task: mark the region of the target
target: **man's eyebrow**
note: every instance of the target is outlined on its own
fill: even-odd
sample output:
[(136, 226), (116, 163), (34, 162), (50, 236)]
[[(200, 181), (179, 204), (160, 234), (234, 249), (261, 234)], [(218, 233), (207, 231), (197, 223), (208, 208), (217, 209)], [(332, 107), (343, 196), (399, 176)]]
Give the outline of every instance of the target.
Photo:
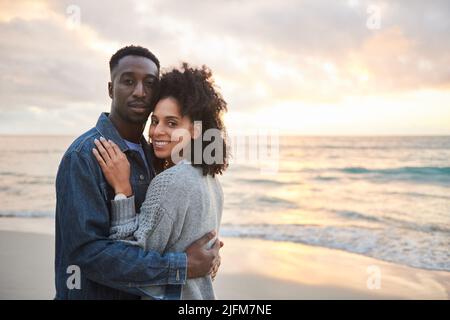
[[(120, 77), (121, 75), (121, 77), (124, 76), (134, 76), (134, 73), (130, 71), (126, 72), (121, 73)], [(158, 77), (156, 75), (152, 74), (146, 74), (145, 76), (146, 78), (149, 77), (156, 79), (158, 79)]]
[(124, 72), (119, 75), (121, 76), (132, 76), (135, 74), (132, 72)]

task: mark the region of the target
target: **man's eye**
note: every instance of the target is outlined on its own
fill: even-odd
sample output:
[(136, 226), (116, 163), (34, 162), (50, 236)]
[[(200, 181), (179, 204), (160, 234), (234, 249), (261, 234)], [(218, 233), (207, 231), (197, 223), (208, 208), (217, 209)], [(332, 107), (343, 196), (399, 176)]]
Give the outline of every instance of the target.
[(134, 83), (134, 81), (130, 79), (126, 79), (124, 80), (125, 84), (129, 85), (133, 85)]
[(146, 84), (146, 86), (151, 87), (154, 85), (154, 81), (148, 81), (144, 84)]

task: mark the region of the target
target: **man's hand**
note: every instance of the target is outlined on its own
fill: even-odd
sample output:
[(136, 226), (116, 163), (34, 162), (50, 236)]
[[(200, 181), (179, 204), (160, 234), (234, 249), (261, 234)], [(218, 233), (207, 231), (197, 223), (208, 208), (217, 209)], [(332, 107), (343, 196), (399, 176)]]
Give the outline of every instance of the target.
[(187, 259), (187, 278), (193, 278), (202, 277), (212, 273), (214, 268), (218, 269), (218, 265), (220, 265), (220, 258), (219, 251), (223, 243), (217, 239), (211, 249), (206, 249), (205, 246), (208, 242), (216, 236), (216, 231), (211, 231), (193, 243), (186, 249)]
[[(211, 274), (212, 281), (214, 281), (216, 277), (217, 273), (221, 263), (221, 257), (219, 252), (218, 259), (213, 267)], [(222, 248), (224, 244), (221, 240), (220, 243), (220, 248)]]

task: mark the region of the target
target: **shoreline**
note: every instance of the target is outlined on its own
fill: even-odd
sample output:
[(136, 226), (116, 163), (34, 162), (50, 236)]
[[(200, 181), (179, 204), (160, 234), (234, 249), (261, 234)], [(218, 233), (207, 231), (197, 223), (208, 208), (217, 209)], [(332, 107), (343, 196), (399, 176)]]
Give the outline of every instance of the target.
[[(368, 257), (339, 250), (295, 243), (245, 238), (233, 238), (223, 237), (225, 245), (221, 252), (223, 262), (214, 284), (218, 299), (381, 299), (450, 299), (450, 272), (419, 269), (383, 261)], [(54, 239), (54, 218), (16, 218), (2, 217), (0, 221), (0, 271), (0, 299), (53, 299), (54, 293), (53, 279)]]

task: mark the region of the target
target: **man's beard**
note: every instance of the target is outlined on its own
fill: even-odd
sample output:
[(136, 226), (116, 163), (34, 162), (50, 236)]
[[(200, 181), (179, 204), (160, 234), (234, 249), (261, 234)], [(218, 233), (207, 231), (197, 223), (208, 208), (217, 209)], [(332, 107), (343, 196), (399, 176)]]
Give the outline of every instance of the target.
[(134, 115), (129, 113), (123, 112), (118, 112), (119, 115), (122, 120), (128, 123), (134, 124), (137, 125), (145, 125), (148, 119), (151, 112), (150, 113), (150, 108), (148, 112), (148, 113), (140, 115)]

